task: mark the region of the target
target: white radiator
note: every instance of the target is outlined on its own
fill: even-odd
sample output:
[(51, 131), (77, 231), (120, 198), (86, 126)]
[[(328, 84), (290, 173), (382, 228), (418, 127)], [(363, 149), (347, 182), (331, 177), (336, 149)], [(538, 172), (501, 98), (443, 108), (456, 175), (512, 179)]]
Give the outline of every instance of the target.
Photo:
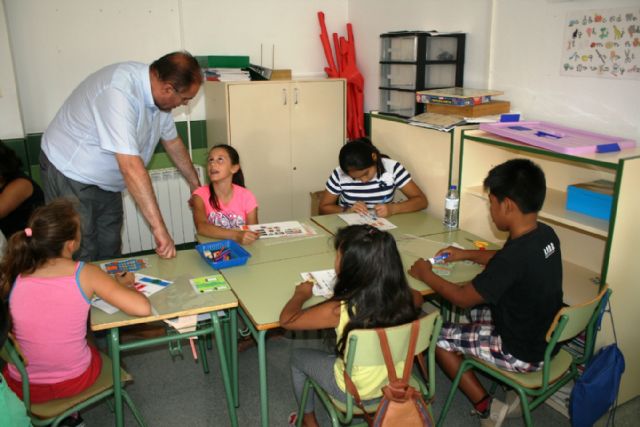
[[(167, 168), (148, 171), (162, 216), (170, 234), (176, 244), (191, 242), (195, 241), (195, 228), (193, 222), (191, 210), (187, 204), (190, 197), (190, 191), (187, 182), (176, 168)], [(155, 249), (155, 243), (149, 227), (134, 201), (132, 197), (126, 189), (122, 194), (123, 202), (122, 254), (141, 251)], [(200, 181), (204, 183), (204, 171), (201, 166), (195, 165)]]

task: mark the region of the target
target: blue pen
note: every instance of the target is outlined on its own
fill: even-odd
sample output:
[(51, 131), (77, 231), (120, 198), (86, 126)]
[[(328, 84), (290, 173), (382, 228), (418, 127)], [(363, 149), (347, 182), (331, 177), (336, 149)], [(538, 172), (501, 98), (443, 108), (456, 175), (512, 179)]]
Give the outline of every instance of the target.
[(442, 254), (428, 259), (431, 264), (435, 264), (448, 258), (451, 255), (448, 253), (444, 253)]

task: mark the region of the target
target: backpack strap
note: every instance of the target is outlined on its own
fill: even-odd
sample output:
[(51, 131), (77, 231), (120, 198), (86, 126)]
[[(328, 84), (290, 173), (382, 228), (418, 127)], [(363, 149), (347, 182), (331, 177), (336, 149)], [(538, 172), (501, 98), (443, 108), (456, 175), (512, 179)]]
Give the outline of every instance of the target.
[(343, 373), (345, 383), (345, 387), (348, 393), (350, 393), (353, 397), (357, 406), (360, 408), (366, 421), (369, 426), (373, 426), (373, 420), (366, 410), (362, 402), (359, 394), (355, 385), (346, 370), (344, 370)]
[[(419, 320), (412, 321), (411, 329), (411, 333), (408, 350), (405, 362), (402, 380), (403, 381), (408, 383), (411, 374), (419, 330)], [(388, 374), (389, 381), (394, 382), (398, 380), (387, 337), (384, 329), (378, 328), (376, 331), (380, 340), (380, 344)]]

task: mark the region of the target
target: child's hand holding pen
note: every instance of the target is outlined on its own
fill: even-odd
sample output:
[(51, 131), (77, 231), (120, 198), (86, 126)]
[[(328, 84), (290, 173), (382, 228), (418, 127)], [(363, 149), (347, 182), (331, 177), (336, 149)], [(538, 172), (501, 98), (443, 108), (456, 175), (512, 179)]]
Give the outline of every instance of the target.
[(313, 295), (312, 289), (314, 284), (312, 281), (306, 280), (308, 281), (301, 282), (297, 285), (294, 292), (294, 296), (298, 296), (306, 300), (312, 297)]
[(437, 262), (441, 262), (448, 263), (458, 261), (465, 260), (464, 252), (465, 251), (453, 246), (450, 246), (440, 250), (436, 253), (432, 259)]
[(240, 230), (238, 236), (235, 240), (242, 245), (248, 245), (252, 243), (259, 238), (259, 234), (256, 232), (248, 230)]
[(357, 202), (351, 206), (350, 211), (353, 212), (361, 214), (368, 214), (368, 209), (365, 203), (360, 201)]
[(379, 205), (375, 205), (374, 210), (375, 216), (385, 218), (390, 216), (393, 215), (393, 204), (377, 204)]
[(133, 273), (124, 271), (126, 272), (121, 272), (116, 274), (114, 277), (118, 283), (122, 285), (130, 288), (134, 286), (135, 280), (135, 276)]

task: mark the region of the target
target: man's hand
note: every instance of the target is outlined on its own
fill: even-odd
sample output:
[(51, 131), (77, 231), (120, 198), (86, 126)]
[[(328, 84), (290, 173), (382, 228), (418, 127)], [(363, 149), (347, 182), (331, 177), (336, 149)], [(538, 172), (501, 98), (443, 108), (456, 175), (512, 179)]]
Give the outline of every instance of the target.
[(174, 258), (176, 255), (176, 250), (175, 245), (173, 240), (165, 228), (157, 232), (153, 232), (156, 245), (156, 252), (161, 258), (166, 259)]
[(418, 258), (420, 259), (416, 260), (409, 270), (409, 274), (413, 277), (426, 283), (429, 275), (432, 274), (432, 266), (430, 262), (422, 258)]

